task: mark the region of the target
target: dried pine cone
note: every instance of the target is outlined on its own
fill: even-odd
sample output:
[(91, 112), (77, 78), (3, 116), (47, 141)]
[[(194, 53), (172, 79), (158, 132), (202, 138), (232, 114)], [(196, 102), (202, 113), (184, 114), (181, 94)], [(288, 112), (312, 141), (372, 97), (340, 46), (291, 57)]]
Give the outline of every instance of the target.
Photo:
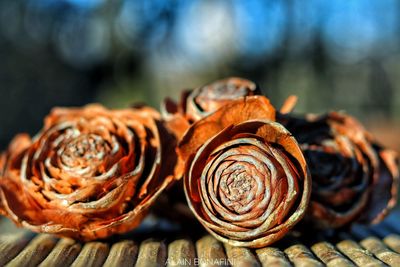
[[(182, 92), (179, 104), (177, 104), (169, 98), (165, 99), (160, 108), (163, 119), (167, 122), (167, 127), (181, 139), (185, 131), (189, 128), (190, 124), (214, 112), (219, 108), (233, 100), (247, 96), (257, 95), (261, 94), (260, 89), (256, 84), (248, 80), (241, 78), (232, 77), (219, 80), (193, 90), (187, 90)], [(186, 224), (190, 221), (195, 219), (187, 206), (185, 197), (181, 188), (183, 187), (182, 180), (162, 195), (158, 204), (155, 208), (155, 212), (158, 216), (163, 217)], [(164, 209), (165, 205), (173, 208), (174, 212)]]
[(332, 112), (322, 116), (309, 115), (304, 118), (298, 118), (288, 115), (282, 116), (282, 122), (294, 136), (300, 144), (309, 166), (313, 182), (311, 201), (308, 218), (318, 226), (324, 228), (336, 228), (345, 226), (357, 221), (365, 223), (376, 223), (382, 220), (396, 203), (399, 175), (396, 152), (378, 146), (373, 138), (356, 119), (343, 113)]
[(44, 232), (86, 240), (108, 237), (113, 234), (126, 232), (137, 226), (160, 193), (180, 175), (181, 169), (174, 150), (176, 142), (174, 137), (163, 126), (156, 111), (145, 107), (138, 109), (108, 110), (99, 105), (91, 105), (81, 108), (56, 108), (46, 117), (44, 127), (40, 133), (31, 140), (27, 134), (18, 135), (12, 142), (7, 152), (2, 155), (0, 162), (0, 212), (18, 224), (37, 232)]
[(181, 95), (181, 97), (179, 105), (175, 103), (170, 99), (166, 99), (161, 108), (163, 116), (167, 118), (171, 117), (175, 114), (180, 114), (190, 122), (194, 122), (210, 114), (219, 108), (233, 100), (246, 96), (260, 95), (261, 93), (260, 88), (254, 83), (248, 80), (234, 77), (219, 80), (193, 90), (184, 91)]
[(235, 246), (243, 246), (257, 248), (266, 246), (282, 238), (304, 215), (309, 201), (311, 182), (303, 155), (296, 141), (283, 126), (275, 122), (275, 111), (266, 97), (254, 96), (233, 101), (219, 109), (214, 113), (194, 123), (185, 134), (179, 145), (179, 153), (186, 162), (184, 178), (184, 187), (188, 203), (192, 211), (205, 228), (218, 239)]

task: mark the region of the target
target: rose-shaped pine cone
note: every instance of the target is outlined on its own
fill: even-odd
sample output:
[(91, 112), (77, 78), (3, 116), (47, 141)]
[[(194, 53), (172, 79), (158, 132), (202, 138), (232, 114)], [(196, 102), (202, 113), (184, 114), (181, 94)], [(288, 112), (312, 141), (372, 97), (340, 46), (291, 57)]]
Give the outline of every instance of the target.
[(214, 113), (193, 124), (185, 134), (179, 145), (178, 152), (186, 162), (184, 178), (184, 188), (189, 206), (197, 218), (208, 231), (218, 239), (235, 246), (242, 246), (254, 248), (264, 247), (282, 238), (304, 215), (309, 201), (311, 182), (303, 155), (296, 141), (283, 126), (275, 122), (275, 111), (266, 97), (254, 96), (233, 101), (219, 109)]
[[(167, 126), (180, 138), (192, 123), (210, 114), (219, 108), (233, 100), (247, 96), (260, 95), (261, 93), (260, 88), (254, 82), (241, 78), (232, 77), (219, 80), (193, 90), (186, 90), (181, 93), (179, 104), (168, 98), (163, 101), (160, 108), (163, 119), (167, 122)], [(185, 224), (187, 222), (195, 219), (186, 204), (185, 196), (182, 191), (182, 180), (171, 188), (160, 198), (160, 202), (155, 206), (155, 213), (160, 216)], [(175, 209), (173, 213), (165, 209), (164, 206), (169, 206)]]
[(181, 95), (179, 104), (177, 104), (173, 101), (167, 98), (162, 104), (161, 109), (163, 116), (167, 118), (171, 118), (176, 114), (180, 114), (190, 122), (194, 122), (210, 114), (231, 101), (239, 98), (247, 96), (260, 95), (261, 93), (260, 88), (254, 82), (241, 78), (231, 77), (225, 79), (219, 80), (193, 90), (184, 91)]
[(99, 105), (91, 105), (81, 108), (55, 108), (45, 120), (45, 125), (41, 132), (32, 140), (26, 135), (19, 135), (12, 141), (7, 152), (2, 155), (0, 162), (0, 212), (18, 224), (37, 232), (44, 232), (86, 240), (90, 240), (107, 237), (113, 234), (126, 232), (137, 226), (158, 196), (176, 177), (180, 177), (181, 168), (174, 149), (176, 144), (175, 139), (163, 126), (156, 111), (145, 107), (138, 109), (108, 110)]
[(379, 223), (396, 204), (399, 175), (396, 152), (383, 148), (377, 144), (373, 138), (356, 119), (344, 113), (332, 112), (321, 116), (309, 115), (303, 118), (298, 118), (288, 115), (283, 115), (281, 121), (295, 137), (300, 144), (309, 166), (313, 182), (311, 201), (308, 218), (317, 226), (323, 228), (337, 228), (347, 226), (354, 222), (371, 223)]

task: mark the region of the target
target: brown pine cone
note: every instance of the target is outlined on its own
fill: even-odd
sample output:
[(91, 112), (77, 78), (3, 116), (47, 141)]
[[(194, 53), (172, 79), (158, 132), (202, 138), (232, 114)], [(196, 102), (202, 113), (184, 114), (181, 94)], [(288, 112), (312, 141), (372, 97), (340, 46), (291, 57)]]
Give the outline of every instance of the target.
[(162, 191), (177, 178), (181, 177), (182, 168), (175, 153), (176, 138), (162, 125), (159, 113), (150, 108), (144, 107), (137, 109), (109, 110), (99, 105), (91, 105), (81, 108), (56, 108), (46, 117), (44, 127), (33, 139), (24, 134), (16, 136), (0, 160), (0, 212), (14, 221), (17, 225), (25, 227), (37, 232), (51, 233), (83, 240), (90, 240), (107, 237), (113, 234), (126, 232), (138, 226), (150, 207)]
[(239, 98), (247, 96), (260, 95), (261, 93), (260, 89), (254, 82), (241, 78), (232, 77), (220, 80), (219, 80), (193, 90), (187, 90), (182, 92), (179, 104), (177, 104), (170, 99), (166, 99), (161, 106), (163, 117), (170, 118), (175, 114), (179, 114), (189, 121), (191, 123), (196, 121), (210, 114), (231, 101)]
[(366, 223), (379, 223), (396, 204), (399, 175), (397, 159), (397, 154), (393, 151), (381, 147), (356, 119), (343, 113), (332, 112), (321, 116), (309, 115), (303, 118), (296, 118), (290, 115), (283, 115), (280, 120), (294, 136), (300, 144), (307, 161), (313, 181), (311, 203), (307, 218), (319, 227), (326, 228), (337, 228), (346, 226), (356, 221)]
[(232, 101), (219, 109), (214, 113), (194, 123), (185, 134), (179, 145), (179, 153), (186, 162), (184, 178), (184, 188), (189, 206), (197, 218), (208, 231), (218, 239), (231, 245), (257, 248), (266, 246), (282, 238), (303, 216), (308, 206), (311, 186), (311, 181), (303, 155), (296, 141), (283, 126), (275, 122), (275, 111), (266, 97), (254, 96)]

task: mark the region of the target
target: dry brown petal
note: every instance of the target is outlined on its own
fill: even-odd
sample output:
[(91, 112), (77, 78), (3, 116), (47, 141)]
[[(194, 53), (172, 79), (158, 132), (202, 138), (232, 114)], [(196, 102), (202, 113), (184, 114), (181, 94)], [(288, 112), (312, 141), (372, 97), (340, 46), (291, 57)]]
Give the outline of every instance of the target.
[(292, 112), (296, 105), (298, 100), (297, 96), (293, 95), (291, 95), (286, 99), (281, 108), (279, 111), (282, 114), (287, 114)]
[(397, 156), (393, 151), (384, 149), (377, 145), (372, 137), (356, 119), (343, 113), (332, 112), (322, 116), (309, 115), (304, 118), (295, 118), (291, 116), (280, 116), (280, 120), (293, 134), (301, 145), (313, 178), (313, 187), (309, 214), (309, 218), (319, 226), (325, 228), (335, 228), (342, 227), (356, 221), (367, 223), (376, 223), (382, 220), (397, 200), (398, 169), (396, 164)]
[(360, 219), (361, 222), (375, 224), (381, 222), (396, 205), (397, 204), (399, 180), (399, 170), (398, 168), (399, 164), (398, 155), (394, 150), (386, 149), (375, 143), (373, 143), (373, 147), (379, 158), (378, 174), (375, 178), (371, 187), (371, 194), (366, 212), (363, 213)]
[(243, 121), (257, 119), (263, 119), (275, 121), (275, 110), (266, 97), (260, 96), (252, 96), (231, 101), (229, 104), (227, 104), (215, 112), (196, 123), (196, 126), (190, 127), (182, 138), (179, 144), (179, 155), (186, 161), (190, 155), (195, 153), (200, 146), (213, 136), (227, 127)]
[(210, 233), (220, 240), (235, 246), (243, 246), (256, 248), (268, 245), (282, 238), (304, 215), (309, 201), (311, 181), (303, 155), (296, 141), (286, 129), (281, 125), (272, 121), (275, 117), (275, 112), (266, 97), (256, 96), (233, 101), (212, 114), (193, 124), (186, 133), (179, 145), (179, 152), (186, 161), (184, 181), (185, 192), (189, 206), (197, 218)]
[(165, 187), (181, 176), (182, 166), (175, 153), (176, 137), (165, 128), (157, 111), (147, 107), (121, 110), (108, 110), (99, 105), (91, 105), (81, 108), (55, 108), (46, 118), (42, 131), (31, 140), (25, 134), (16, 137), (1, 160), (0, 199), (3, 213), (16, 223), (34, 231), (52, 233), (84, 240), (90, 240), (107, 237), (113, 234), (126, 232), (139, 224), (149, 208)]

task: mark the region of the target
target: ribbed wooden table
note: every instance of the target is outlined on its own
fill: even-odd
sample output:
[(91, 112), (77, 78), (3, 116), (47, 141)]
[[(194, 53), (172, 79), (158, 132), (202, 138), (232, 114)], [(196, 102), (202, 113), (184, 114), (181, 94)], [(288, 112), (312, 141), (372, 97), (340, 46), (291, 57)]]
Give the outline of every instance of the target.
[(371, 227), (356, 226), (347, 232), (329, 233), (330, 232), (295, 233), (288, 236), (271, 247), (255, 250), (233, 247), (224, 245), (205, 233), (199, 227), (194, 227), (187, 232), (177, 229), (170, 231), (141, 231), (124, 236), (116, 237), (106, 242), (91, 242), (83, 244), (67, 238), (57, 238), (44, 234), (34, 234), (21, 229), (16, 229), (5, 219), (0, 219), (0, 266), (86, 266), (206, 266), (333, 266), (337, 267), (346, 266), (400, 266), (400, 212), (396, 211), (381, 224)]

